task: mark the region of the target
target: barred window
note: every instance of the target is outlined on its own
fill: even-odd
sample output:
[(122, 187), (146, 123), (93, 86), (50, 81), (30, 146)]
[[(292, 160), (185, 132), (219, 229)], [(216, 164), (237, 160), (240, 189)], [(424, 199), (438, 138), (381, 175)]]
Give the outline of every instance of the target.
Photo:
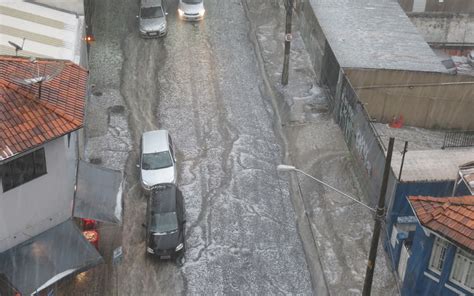
[(440, 274), (443, 268), (444, 263), (448, 246), (448, 242), (436, 236), (432, 251), (429, 265), (429, 269), (434, 272)]
[(474, 293), (474, 260), (473, 256), (462, 250), (458, 249), (455, 257), (453, 267), (451, 273), (450, 280), (455, 283), (464, 288)]

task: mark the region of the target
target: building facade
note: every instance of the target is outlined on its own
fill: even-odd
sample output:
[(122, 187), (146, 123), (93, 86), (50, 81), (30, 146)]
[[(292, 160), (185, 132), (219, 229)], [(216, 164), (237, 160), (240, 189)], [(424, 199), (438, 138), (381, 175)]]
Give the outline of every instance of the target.
[(407, 199), (413, 211), (413, 215), (408, 223), (409, 227), (398, 227), (393, 230), (390, 244), (395, 252), (399, 251), (397, 270), (402, 289), (402, 295), (445, 295), (449, 296), (472, 295), (474, 289), (474, 195), (466, 196), (445, 198), (441, 197), (411, 196)]
[(4, 222), (0, 228), (0, 253), (40, 233), (65, 221), (70, 218), (72, 211), (77, 158), (76, 131), (69, 135), (65, 135), (37, 147), (27, 150), (16, 157), (5, 159), (0, 166), (0, 215)]

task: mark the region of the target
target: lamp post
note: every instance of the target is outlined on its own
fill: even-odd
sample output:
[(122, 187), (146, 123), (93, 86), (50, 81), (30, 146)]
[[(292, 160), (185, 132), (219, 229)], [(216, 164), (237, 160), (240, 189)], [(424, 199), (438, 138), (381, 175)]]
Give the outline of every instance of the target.
[(282, 79), (281, 81), (282, 85), (287, 85), (288, 83), (290, 52), (291, 41), (292, 37), (291, 32), (292, 21), (293, 1), (295, 0), (287, 0), (285, 3), (286, 10), (286, 14), (285, 37), (285, 41), (284, 58), (282, 74)]
[(301, 170), (300, 170), (293, 166), (282, 164), (281, 164), (277, 166), (277, 171), (282, 172), (294, 171), (302, 174), (325, 186), (342, 195), (365, 207), (374, 212), (376, 212), (377, 211), (373, 208), (361, 202), (355, 198), (347, 194), (328, 184), (312, 176)]
[(389, 140), (389, 144), (386, 157), (381, 189), (377, 209), (372, 208), (347, 194), (320, 180), (292, 166), (282, 164), (277, 166), (277, 171), (292, 171), (299, 172), (325, 186), (328, 187), (344, 196), (349, 198), (376, 213), (375, 218), (374, 232), (373, 233), (367, 266), (362, 295), (365, 296), (370, 296), (376, 259), (379, 238), (382, 221), (384, 217), (385, 201), (385, 197), (387, 189), (394, 143), (394, 138), (390, 137)]

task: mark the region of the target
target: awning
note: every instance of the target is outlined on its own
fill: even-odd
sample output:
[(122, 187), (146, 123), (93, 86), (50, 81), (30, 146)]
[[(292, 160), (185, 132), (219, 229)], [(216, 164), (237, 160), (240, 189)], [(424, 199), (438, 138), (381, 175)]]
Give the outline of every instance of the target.
[(0, 271), (19, 292), (24, 295), (29, 295), (41, 290), (65, 277), (71, 273), (83, 271), (103, 262), (102, 258), (98, 252), (85, 238), (81, 232), (71, 219), (60, 224), (0, 254)]
[(73, 216), (75, 217), (92, 219), (106, 222), (121, 223), (122, 207), (122, 175), (120, 171), (103, 168), (83, 161), (79, 162), (75, 199), (74, 211)]

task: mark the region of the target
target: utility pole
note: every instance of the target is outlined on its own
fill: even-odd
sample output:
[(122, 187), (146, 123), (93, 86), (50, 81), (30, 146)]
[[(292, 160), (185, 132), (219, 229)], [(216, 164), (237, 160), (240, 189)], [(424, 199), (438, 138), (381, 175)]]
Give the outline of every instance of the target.
[(402, 157), (401, 164), (399, 172), (398, 180), (401, 181), (401, 176), (404, 163), (405, 156), (407, 151), (408, 141), (405, 141), (404, 151), (403, 149), (402, 153)]
[(385, 165), (382, 184), (378, 204), (375, 220), (374, 230), (369, 255), (367, 266), (366, 273), (362, 295), (365, 296), (370, 296), (376, 259), (378, 245), (381, 227), (382, 220), (384, 219), (384, 215), (385, 197), (387, 189), (388, 180), (391, 164), (392, 155), (394, 143), (394, 138), (390, 137), (389, 143)]
[(291, 41), (292, 37), (291, 32), (292, 21), (293, 1), (295, 0), (286, 0), (286, 16), (285, 37), (285, 41), (284, 58), (282, 75), (282, 79), (281, 81), (282, 85), (287, 85), (288, 83), (289, 62), (290, 48)]

